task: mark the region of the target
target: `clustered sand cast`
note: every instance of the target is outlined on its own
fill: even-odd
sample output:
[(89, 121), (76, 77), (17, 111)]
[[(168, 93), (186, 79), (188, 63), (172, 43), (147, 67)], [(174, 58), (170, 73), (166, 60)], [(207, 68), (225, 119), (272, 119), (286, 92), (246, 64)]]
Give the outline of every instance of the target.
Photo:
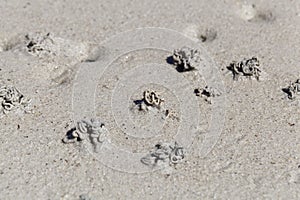
[(300, 79), (298, 79), (294, 82), (290, 82), (290, 85), (288, 87), (283, 89), (283, 91), (287, 93), (289, 99), (294, 100), (297, 96), (298, 95), (300, 94)]
[(155, 108), (160, 109), (164, 100), (157, 91), (153, 90), (147, 90), (143, 92), (143, 99), (137, 103), (139, 107), (139, 110), (146, 111), (148, 111), (152, 109), (150, 108)]
[(183, 147), (179, 146), (177, 142), (176, 141), (174, 145), (167, 143), (161, 143), (157, 144), (153, 150), (147, 155), (141, 159), (141, 162), (146, 165), (154, 167), (158, 165), (175, 165), (181, 162), (184, 158), (184, 152)]
[(0, 86), (0, 101), (1, 105), (0, 110), (0, 116), (3, 116), (3, 114), (7, 114), (11, 111), (24, 110), (22, 111), (28, 112), (29, 110), (28, 111), (31, 101), (31, 99), (26, 98), (16, 87), (7, 85), (3, 85), (5, 86)]
[(258, 80), (259, 80), (260, 76), (261, 73), (259, 60), (255, 57), (250, 58), (252, 59), (243, 59), (242, 61), (238, 62), (235, 61), (230, 64), (227, 68), (231, 71), (232, 71), (234, 80), (237, 80), (242, 76), (250, 78), (254, 78)]
[(67, 134), (63, 140), (64, 143), (73, 143), (77, 141), (85, 141), (88, 139), (93, 147), (94, 152), (98, 152), (104, 142), (108, 141), (107, 134), (107, 130), (104, 125), (104, 124), (99, 121), (98, 119), (93, 118), (89, 120), (82, 120), (78, 122), (77, 123), (76, 128), (67, 133)]
[[(86, 141), (91, 144), (94, 151), (98, 152), (103, 144), (109, 140), (108, 131), (100, 120), (93, 118), (88, 120), (82, 120), (77, 123), (76, 127), (69, 131), (63, 139), (62, 142), (67, 143), (82, 142)], [(155, 145), (154, 149), (149, 152), (150, 153), (141, 158), (141, 162), (146, 165), (153, 167), (162, 164), (173, 166), (183, 161), (184, 157), (184, 147), (180, 146), (176, 141), (174, 145), (170, 143), (160, 143)], [(26, 111), (32, 100), (27, 98), (15, 87), (13, 86), (0, 85), (0, 101), (1, 105), (0, 109), (1, 115), (7, 114), (11, 111), (21, 109)], [(196, 70), (201, 66), (200, 50), (184, 47), (183, 48), (174, 50), (172, 57), (171, 55), (173, 65), (175, 65), (178, 72), (183, 73)], [(255, 57), (243, 60), (239, 62), (233, 62), (226, 68), (233, 73), (233, 79), (237, 81), (244, 77), (259, 80), (261, 73), (259, 60)], [(158, 92), (150, 88), (147, 90), (143, 91), (143, 99), (135, 101), (139, 111), (148, 112), (154, 109), (161, 109), (165, 100), (161, 96)], [(197, 96), (203, 97), (208, 103), (212, 103), (212, 98), (222, 95), (216, 88), (207, 85), (196, 89), (195, 87), (194, 92)], [(300, 93), (300, 78), (294, 82), (291, 82), (289, 86), (283, 89), (289, 99), (295, 99)], [(29, 52), (40, 52), (39, 44), (45, 42), (52, 43), (50, 36), (46, 35), (40, 42), (29, 43), (27, 46)], [(170, 114), (170, 110), (166, 110), (166, 116)]]

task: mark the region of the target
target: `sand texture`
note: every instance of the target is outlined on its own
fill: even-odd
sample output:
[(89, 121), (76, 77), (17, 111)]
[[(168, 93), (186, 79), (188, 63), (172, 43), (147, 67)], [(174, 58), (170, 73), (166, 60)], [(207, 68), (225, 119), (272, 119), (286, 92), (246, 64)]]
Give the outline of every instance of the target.
[(169, 0), (158, 1), (128, 0), (115, 1), (89, 0), (34, 0), (30, 1), (12, 0), (0, 0), (0, 181), (0, 199), (86, 199), (300, 199), (300, 80), (300, 0), (193, 0), (189, 1)]

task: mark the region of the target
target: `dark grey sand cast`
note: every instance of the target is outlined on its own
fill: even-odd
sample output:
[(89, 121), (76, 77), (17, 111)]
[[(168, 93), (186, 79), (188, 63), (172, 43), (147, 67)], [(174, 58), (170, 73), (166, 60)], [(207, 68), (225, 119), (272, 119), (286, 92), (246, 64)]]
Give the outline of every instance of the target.
[(64, 200), (129, 199), (300, 199), (300, 80), (300, 1), (260, 0), (193, 0), (189, 1), (169, 0), (160, 1), (128, 0), (119, 1), (87, 0), (69, 0), (61, 1), (39, 0), (24, 1), (16, 0), (0, 0), (0, 189), (0, 199), (60, 199)]

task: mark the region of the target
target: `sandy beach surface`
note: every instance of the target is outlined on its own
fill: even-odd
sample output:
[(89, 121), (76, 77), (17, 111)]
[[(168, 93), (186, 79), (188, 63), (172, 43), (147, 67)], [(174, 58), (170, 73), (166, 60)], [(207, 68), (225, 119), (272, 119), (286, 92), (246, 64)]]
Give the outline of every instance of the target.
[[(193, 0), (189, 1), (169, 0), (159, 1), (123, 0), (119, 1), (85, 0), (34, 0), (30, 1), (12, 0), (0, 0), (0, 153), (0, 199), (79, 199), (83, 200), (108, 199), (300, 199), (300, 84), (296, 83), (300, 76), (300, 0), (244, 0)], [(172, 57), (173, 51), (183, 47), (197, 49), (191, 62), (197, 58), (194, 70), (182, 70)], [(235, 61), (237, 67), (241, 67), (243, 59), (258, 58), (258, 78), (246, 75), (245, 71), (240, 70), (235, 78), (229, 65)], [(73, 143), (63, 143), (62, 138), (69, 140), (86, 127), (86, 139), (75, 138)], [(202, 93), (205, 86), (212, 87), (214, 92)], [(155, 160), (155, 155), (162, 151), (166, 157)], [(147, 93), (155, 103), (151, 104), (145, 101)], [(98, 125), (92, 118), (100, 119)], [(91, 133), (98, 134), (93, 139)], [(293, 85), (294, 93), (290, 93)]]

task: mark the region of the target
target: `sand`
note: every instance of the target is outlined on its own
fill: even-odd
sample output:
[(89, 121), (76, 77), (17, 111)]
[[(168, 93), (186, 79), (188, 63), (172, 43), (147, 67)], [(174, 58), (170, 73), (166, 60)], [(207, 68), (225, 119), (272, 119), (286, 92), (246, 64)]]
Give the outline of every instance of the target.
[[(95, 1), (68, 1), (35, 0), (28, 2), (15, 0), (7, 1), (1, 0), (0, 8), (0, 85), (13, 85), (26, 97), (32, 99), (30, 110), (18, 109), (1, 116), (0, 152), (0, 199), (295, 199), (299, 199), (300, 169), (300, 110), (299, 97), (291, 101), (282, 90), (300, 77), (300, 4), (298, 0), (282, 1), (276, 0), (264, 1), (260, 0), (246, 1), (235, 0), (151, 1)], [(106, 142), (99, 152), (94, 152), (92, 144), (88, 141), (65, 144), (61, 141), (79, 120), (98, 117), (108, 130)], [(158, 142), (166, 142), (173, 145), (176, 140), (185, 148), (185, 156), (182, 162), (175, 164), (160, 165), (153, 168), (143, 164), (139, 159), (149, 153)], [(184, 46), (200, 49), (201, 59), (198, 70), (179, 73), (169, 59), (173, 50)], [(236, 81), (227, 67), (230, 63), (253, 57), (260, 59), (261, 80), (242, 78)], [(160, 110), (155, 108), (140, 112), (133, 101), (140, 100), (147, 89), (156, 90), (164, 99), (163, 106)], [(207, 84), (219, 89), (221, 96), (212, 97), (211, 103), (201, 96), (194, 95), (194, 89), (203, 87)], [(166, 110), (173, 112), (166, 116)]]

